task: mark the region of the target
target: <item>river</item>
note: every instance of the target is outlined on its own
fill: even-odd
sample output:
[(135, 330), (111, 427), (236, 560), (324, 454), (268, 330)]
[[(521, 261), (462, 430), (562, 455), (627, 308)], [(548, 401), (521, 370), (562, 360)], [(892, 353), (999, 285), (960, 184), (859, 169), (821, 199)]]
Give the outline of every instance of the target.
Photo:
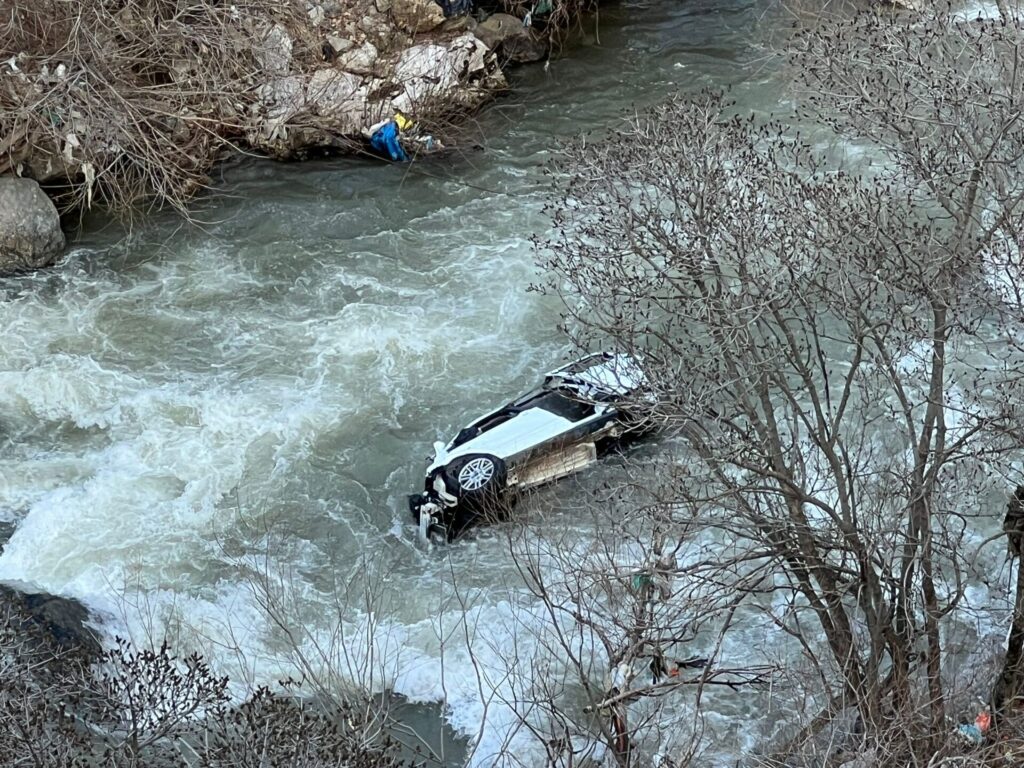
[[(612, 126), (626, 108), (653, 102), (673, 92), (728, 85), (741, 110), (786, 112), (785, 79), (773, 64), (769, 43), (791, 20), (766, 0), (653, 0), (610, 5), (549, 69), (534, 65), (511, 73), (514, 91), (478, 116), (480, 148), (408, 167), (361, 159), (317, 160), (295, 165), (241, 158), (222, 167), (215, 193), (195, 206), (196, 227), (164, 212), (148, 218), (131, 233), (98, 217), (88, 219), (64, 262), (50, 271), (0, 282), (0, 519), (18, 527), (0, 556), (0, 577), (78, 598), (94, 610), (106, 635), (127, 634), (139, 641), (169, 636), (179, 651), (198, 649), (242, 687), (301, 673), (286, 628), (309, 659), (326, 648), (338, 675), (329, 684), (395, 691), (413, 702), (443, 702), (447, 726), (476, 743), (471, 762), (487, 766), (506, 737), (528, 763), (531, 749), (501, 699), (515, 691), (509, 680), (491, 677), (495, 700), (478, 683), (477, 673), (503, 655), (540, 653), (524, 631), (522, 585), (501, 535), (483, 532), (440, 553), (418, 547), (403, 495), (418, 489), (430, 444), (524, 387), (568, 354), (553, 301), (526, 289), (537, 279), (530, 237), (545, 232), (546, 167), (563, 138)], [(729, 726), (718, 738), (719, 756), (737, 755), (750, 746), (751, 732)], [(261, 606), (267, 583), (280, 604), (276, 623)], [(730, 716), (753, 711), (738, 698), (726, 707)], [(465, 632), (474, 633), (474, 658), (466, 651)]]

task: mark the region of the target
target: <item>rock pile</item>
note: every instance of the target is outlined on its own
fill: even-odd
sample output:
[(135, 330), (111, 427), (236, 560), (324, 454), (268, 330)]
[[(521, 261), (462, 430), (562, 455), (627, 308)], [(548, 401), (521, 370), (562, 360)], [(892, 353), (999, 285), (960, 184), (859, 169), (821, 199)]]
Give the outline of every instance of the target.
[[(489, 48), (472, 34), (441, 35), (385, 53), (366, 35), (350, 29), (351, 38), (332, 33), (325, 37), (324, 47), (332, 61), (312, 68), (293, 65), (285, 51), (291, 50), (291, 43), (284, 44), (275, 27), (264, 42), (264, 50), (271, 49), (282, 54), (275, 61), (275, 76), (259, 86), (246, 123), (245, 137), (248, 144), (278, 158), (287, 158), (308, 147), (344, 146), (345, 140), (358, 135), (362, 129), (398, 111), (417, 116), (434, 114), (456, 109), (474, 109), (507, 85), (503, 74)], [(401, 0), (393, 5), (391, 11), (401, 29), (434, 29), (445, 21), (439, 7), (430, 0)], [(361, 24), (374, 29), (374, 23), (363, 19)]]

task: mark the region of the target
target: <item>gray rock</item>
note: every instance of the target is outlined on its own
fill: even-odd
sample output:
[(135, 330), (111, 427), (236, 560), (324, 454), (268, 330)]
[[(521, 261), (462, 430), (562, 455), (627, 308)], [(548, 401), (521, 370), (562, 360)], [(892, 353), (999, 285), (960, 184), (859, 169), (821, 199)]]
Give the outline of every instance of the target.
[(391, 39), (395, 31), (393, 22), (390, 18), (374, 12), (364, 14), (352, 27), (346, 26), (346, 34), (355, 35), (356, 31), (361, 31), (366, 38), (382, 43), (382, 44)]
[(443, 33), (461, 33), (471, 31), (476, 26), (477, 22), (469, 15), (463, 15), (461, 16), (451, 17), (447, 18), (445, 22), (439, 30)]
[(329, 35), (325, 38), (327, 43), (336, 55), (344, 53), (352, 49), (355, 45), (352, 40), (334, 35)]
[(391, 12), (397, 24), (407, 31), (413, 33), (427, 32), (433, 30), (445, 21), (444, 13), (438, 4), (432, 0), (393, 0)]
[(363, 75), (373, 74), (374, 65), (378, 57), (378, 50), (373, 44), (367, 41), (359, 47), (349, 51), (340, 56), (337, 61), (338, 66), (347, 72)]
[(871, 748), (845, 762), (840, 763), (840, 768), (874, 768), (877, 764), (877, 754), (875, 748)]
[(33, 179), (0, 176), (0, 275), (43, 267), (53, 262), (66, 245), (55, 206)]
[(361, 128), (366, 124), (368, 107), (367, 102), (367, 89), (361, 85), (362, 80), (355, 75), (331, 69), (320, 69), (315, 72), (307, 87), (306, 103), (314, 113), (331, 120), (333, 131), (347, 135), (358, 134)]
[(257, 104), (253, 107), (254, 114), (247, 129), (248, 141), (259, 148), (267, 149), (269, 144), (287, 139), (287, 123), (303, 111), (306, 106), (306, 80), (298, 75), (294, 75), (269, 81), (257, 89)]
[(499, 59), (516, 63), (524, 63), (540, 61), (548, 55), (548, 43), (531, 27), (525, 27), (520, 19), (509, 14), (495, 13), (474, 28), (473, 34), (498, 55)]
[(472, 34), (466, 34), (442, 44), (427, 43), (404, 50), (396, 63), (392, 76), (393, 80), (403, 91), (392, 99), (392, 109), (415, 115), (422, 105), (441, 101), (445, 103), (472, 108), (485, 101), (489, 93), (502, 87), (504, 80), (486, 46)]
[(319, 26), (325, 20), (325, 10), (321, 5), (312, 3), (307, 3), (308, 15), (311, 23), (315, 26)]
[(254, 55), (266, 73), (274, 75), (284, 75), (289, 72), (292, 58), (293, 42), (287, 30), (280, 24), (275, 24), (269, 31), (260, 44), (254, 51)]
[(86, 608), (75, 600), (55, 596), (41, 592), (23, 591), (8, 585), (0, 584), (0, 609), (9, 609), (27, 631), (33, 631), (46, 642), (62, 651), (82, 654), (94, 660), (101, 654), (102, 648), (95, 633), (88, 625), (90, 617)]
[(322, 3), (322, 7), (327, 17), (334, 17), (340, 15), (345, 9), (344, 4), (338, 0), (325, 0), (327, 1)]

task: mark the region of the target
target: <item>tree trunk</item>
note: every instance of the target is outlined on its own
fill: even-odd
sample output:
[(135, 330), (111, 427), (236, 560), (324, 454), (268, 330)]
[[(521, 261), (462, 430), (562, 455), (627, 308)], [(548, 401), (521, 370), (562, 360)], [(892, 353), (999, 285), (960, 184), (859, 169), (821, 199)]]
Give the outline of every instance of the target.
[(1024, 584), (1018, 562), (1013, 618), (1008, 638), (1006, 651), (1002, 668), (991, 695), (991, 708), (997, 719), (1004, 709), (1020, 693), (1022, 665), (1024, 661)]
[(1001, 671), (992, 691), (990, 704), (993, 714), (997, 719), (1002, 712), (1021, 692), (1021, 684), (1024, 679), (1024, 626), (1024, 578), (1022, 578), (1020, 557), (1024, 543), (1024, 486), (1019, 486), (1009, 502), (1003, 527), (1008, 539), (1008, 548), (1010, 556), (1018, 559), (1013, 617), (1007, 643), (1006, 651)]
[(945, 712), (941, 670), (941, 641), (938, 621), (939, 607), (934, 582), (930, 524), (929, 520), (922, 556), (922, 592), (923, 592), (927, 646), (926, 670), (929, 698), (930, 726), (929, 742), (932, 747), (937, 747), (946, 730), (945, 721)]

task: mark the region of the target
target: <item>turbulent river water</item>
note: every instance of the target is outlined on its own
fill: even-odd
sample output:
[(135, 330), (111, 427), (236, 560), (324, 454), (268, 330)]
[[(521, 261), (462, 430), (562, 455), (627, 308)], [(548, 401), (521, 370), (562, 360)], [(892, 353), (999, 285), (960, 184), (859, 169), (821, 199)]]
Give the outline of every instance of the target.
[[(542, 210), (549, 189), (542, 172), (564, 137), (613, 125), (626, 107), (709, 86), (730, 86), (741, 110), (785, 111), (785, 83), (768, 44), (790, 21), (767, 0), (652, 0), (611, 5), (559, 61), (513, 72), (514, 93), (478, 116), (484, 148), (411, 168), (352, 158), (285, 165), (252, 159), (228, 163), (219, 179), (219, 191), (197, 206), (198, 228), (161, 214), (127, 235), (119, 227), (88, 221), (64, 263), (49, 271), (0, 283), (0, 519), (17, 525), (0, 558), (0, 577), (80, 599), (94, 610), (107, 634), (173, 638), (180, 650), (196, 647), (241, 685), (300, 674), (286, 627), (310, 659), (323, 647), (334, 654), (337, 686), (355, 682), (422, 702), (443, 702), (446, 723), (478, 744), (471, 760), (487, 766), (514, 723), (500, 696), (490, 702), (475, 673), (501, 655), (534, 653), (521, 626), (521, 582), (500, 536), (482, 533), (439, 554), (418, 547), (403, 495), (418, 488), (430, 444), (524, 387), (567, 354), (554, 301), (526, 290), (537, 277), (529, 238), (549, 226)], [(742, 731), (721, 734), (719, 749), (739, 754), (749, 743)], [(269, 620), (262, 606), (267, 582), (281, 621)], [(490, 688), (511, 696), (512, 683), (495, 675)], [(473, 659), (465, 649), (465, 627), (475, 635)], [(748, 707), (738, 698), (725, 705), (735, 715)]]

